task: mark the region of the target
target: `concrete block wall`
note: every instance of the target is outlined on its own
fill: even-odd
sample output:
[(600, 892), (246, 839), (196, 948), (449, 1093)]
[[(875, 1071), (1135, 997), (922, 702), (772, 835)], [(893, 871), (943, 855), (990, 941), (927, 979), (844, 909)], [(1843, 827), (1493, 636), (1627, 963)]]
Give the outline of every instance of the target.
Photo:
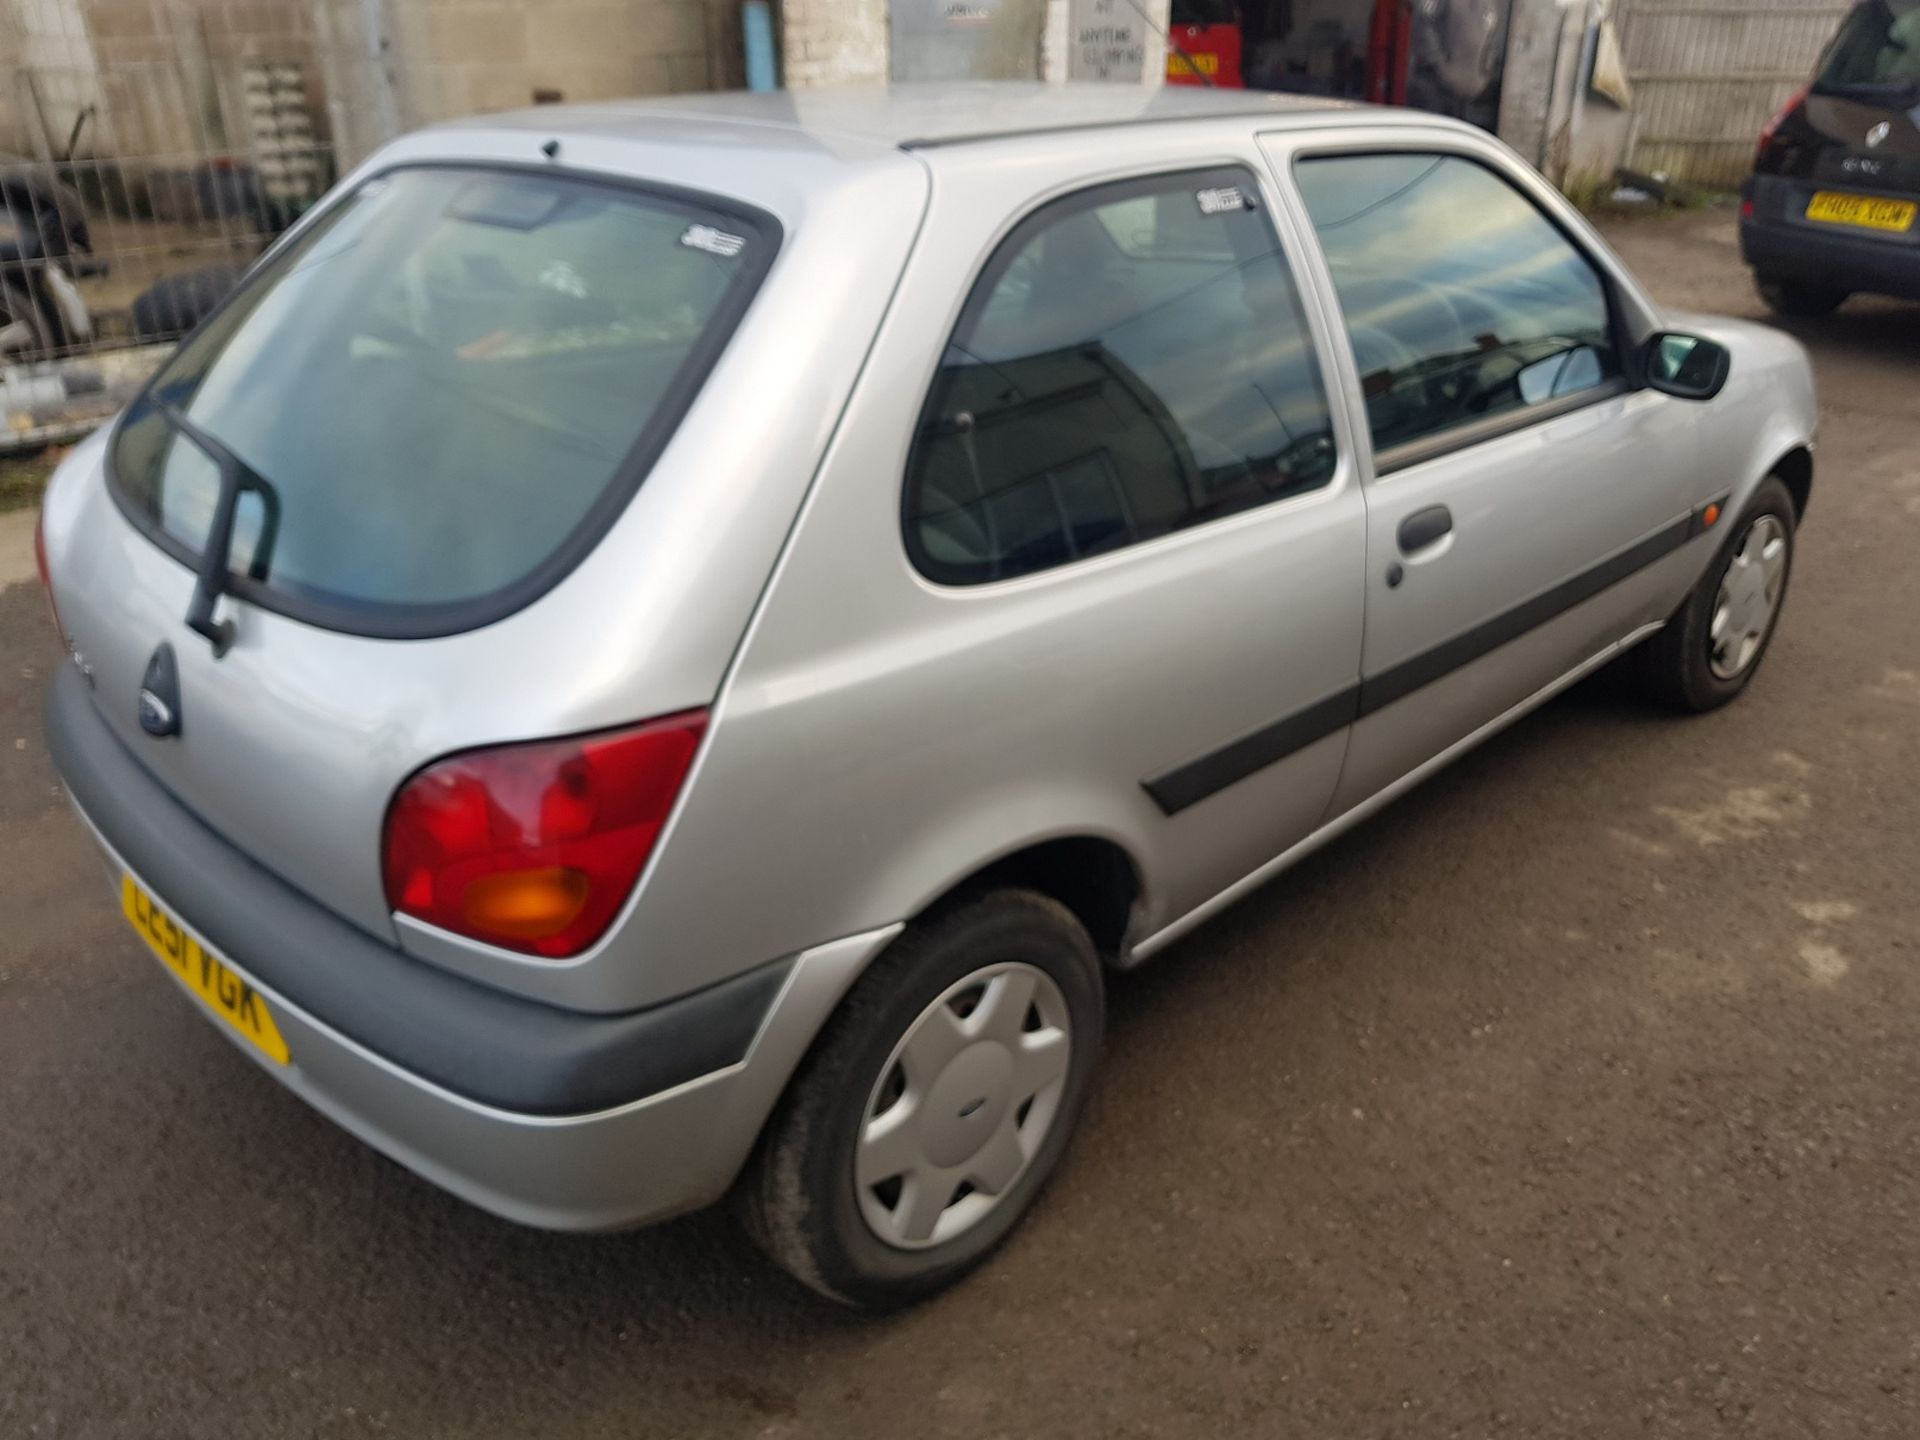
[(86, 113), (76, 152), (82, 158), (185, 160), (231, 151), (244, 143), (246, 122), (237, 80), (244, 65), (266, 62), (313, 67), (313, 34), (306, 0), (0, 0), (0, 149), (36, 157), (64, 153), (76, 119)]
[(313, 110), (349, 165), (401, 130), (477, 112), (524, 107), (548, 96), (571, 102), (737, 86), (745, 83), (737, 0), (0, 0), (0, 61), (24, 56), (34, 90), (8, 65), (0, 64), (0, 148), (37, 152), (38, 124), (23, 96), (39, 95), (49, 129), (62, 132), (88, 103), (97, 106), (93, 139), (103, 155), (203, 155), (234, 147), (236, 78), (246, 64), (293, 64), (312, 75)]
[(745, 82), (737, 6), (732, 0), (453, 0), (310, 0), (324, 33), (323, 52), (339, 153), (346, 164), (362, 158), (391, 134), (458, 116), (525, 107), (544, 99), (579, 102), (739, 86)]
[(704, 0), (541, 0), (537, 6), (514, 0), (386, 0), (392, 73), (400, 126), (407, 128), (454, 116), (526, 106), (545, 96), (576, 102), (705, 89), (738, 82), (739, 61), (727, 53), (720, 6)]
[(826, 86), (886, 83), (890, 72), (888, 0), (785, 0), (779, 11), (780, 43), (783, 81), (789, 89), (804, 89)]
[(303, 0), (77, 0), (98, 73), (103, 106), (96, 143), (109, 155), (150, 157), (158, 163), (186, 163), (214, 153), (244, 153), (249, 143), (242, 71), (248, 65), (266, 63), (296, 66), (312, 83), (311, 103), (319, 103), (312, 15)]
[[(18, 87), (11, 77), (0, 74), (0, 153), (32, 154), (32, 138), (26, 128), (20, 109)], [(0, 1), (0, 56), (20, 56), (25, 51), (25, 34), (15, 7)]]
[(78, 0), (0, 0), (0, 150), (35, 158), (62, 150), (74, 117), (98, 99), (97, 69)]

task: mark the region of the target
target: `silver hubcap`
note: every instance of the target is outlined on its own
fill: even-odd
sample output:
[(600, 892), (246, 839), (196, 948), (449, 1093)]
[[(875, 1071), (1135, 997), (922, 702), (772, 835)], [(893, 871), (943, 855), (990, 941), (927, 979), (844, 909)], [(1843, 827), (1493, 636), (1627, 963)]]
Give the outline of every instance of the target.
[(1735, 679), (1749, 667), (1766, 639), (1779, 603), (1787, 568), (1788, 540), (1784, 525), (1773, 515), (1762, 515), (1748, 528), (1720, 585), (1709, 630), (1709, 657), (1711, 672), (1721, 680)]
[(987, 1217), (1014, 1187), (1045, 1140), (1058, 1114), (1071, 1052), (1069, 1011), (1058, 987), (1045, 973), (1024, 963), (1007, 963), (980, 968), (948, 989), (907, 1028), (870, 1095), (855, 1156), (855, 1182), (863, 1219), (878, 1238), (901, 1249), (922, 1249), (952, 1240)]

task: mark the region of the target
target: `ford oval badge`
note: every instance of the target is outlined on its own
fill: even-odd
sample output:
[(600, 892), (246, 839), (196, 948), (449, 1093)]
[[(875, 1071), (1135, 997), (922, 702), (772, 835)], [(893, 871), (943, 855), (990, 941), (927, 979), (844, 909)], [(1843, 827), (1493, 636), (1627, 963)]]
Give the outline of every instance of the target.
[(181, 713), (177, 664), (170, 644), (162, 643), (153, 654), (147, 665), (138, 699), (138, 716), (141, 727), (148, 734), (162, 738), (179, 735), (181, 727)]

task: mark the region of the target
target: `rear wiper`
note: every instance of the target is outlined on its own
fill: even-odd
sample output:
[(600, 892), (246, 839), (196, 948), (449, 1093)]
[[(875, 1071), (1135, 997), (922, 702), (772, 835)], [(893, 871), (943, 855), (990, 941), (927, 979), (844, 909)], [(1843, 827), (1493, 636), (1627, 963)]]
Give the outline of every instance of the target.
[(185, 621), (189, 628), (209, 641), (216, 659), (224, 656), (232, 645), (236, 630), (231, 618), (215, 621), (214, 614), (219, 597), (226, 592), (231, 578), (231, 550), (240, 497), (250, 491), (260, 495), (266, 512), (261, 532), (248, 568), (249, 579), (263, 580), (267, 573), (280, 522), (280, 499), (274, 486), (219, 440), (212, 436), (174, 407), (163, 402), (157, 408), (166, 421), (213, 462), (219, 475), (219, 489), (214, 516), (199, 559), (196, 584)]

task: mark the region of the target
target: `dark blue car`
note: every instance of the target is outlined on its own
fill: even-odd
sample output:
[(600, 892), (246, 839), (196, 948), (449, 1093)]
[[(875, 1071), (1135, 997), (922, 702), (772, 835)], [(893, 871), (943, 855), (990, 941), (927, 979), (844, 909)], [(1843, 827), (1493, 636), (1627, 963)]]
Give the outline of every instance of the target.
[(1855, 292), (1920, 299), (1920, 58), (1920, 0), (1864, 0), (1847, 17), (1821, 59), (1815, 78), (1768, 126), (1760, 140), (1754, 173), (1744, 192), (1740, 230), (1742, 252), (1768, 305), (1785, 316), (1829, 314)]

